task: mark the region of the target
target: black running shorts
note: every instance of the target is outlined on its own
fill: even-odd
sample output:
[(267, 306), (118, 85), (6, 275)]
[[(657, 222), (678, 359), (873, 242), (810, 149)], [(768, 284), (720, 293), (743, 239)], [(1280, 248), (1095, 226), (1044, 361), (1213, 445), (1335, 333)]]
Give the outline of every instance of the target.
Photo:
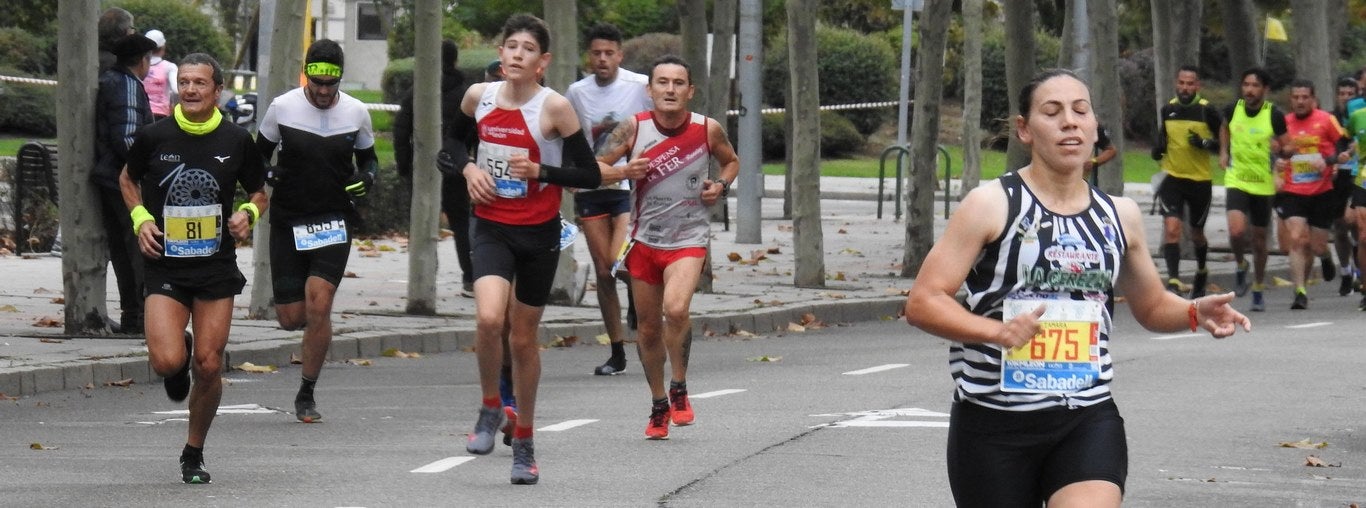
[[(296, 247), (294, 227), (279, 227), (272, 224), (270, 247), (270, 256), (274, 301), (276, 305), (288, 304), (303, 301), (305, 297), (305, 287), (308, 277), (318, 277), (337, 287), (344, 276), (351, 249), (350, 238), (345, 242), (309, 250), (300, 250)], [(318, 222), (314, 220), (299, 219), (296, 224)]]
[(556, 273), (560, 250), (559, 246), (561, 223), (558, 217), (542, 224), (530, 225), (507, 225), (475, 216), (473, 220), (471, 233), (473, 272), (475, 282), (485, 276), (497, 276), (515, 284), (515, 299), (526, 305), (540, 307), (546, 305)]
[(246, 280), (233, 259), (207, 260), (204, 265), (193, 270), (164, 268), (152, 263), (145, 265), (144, 285), (147, 296), (156, 295), (168, 296), (186, 307), (191, 309), (194, 300), (216, 300), (233, 297), (240, 294), (245, 285)]
[(1127, 474), (1127, 447), (1123, 422), (1113, 401), (1109, 400), (1093, 406), (1075, 409), (1059, 408), (1024, 412), (996, 410), (968, 402), (956, 402), (951, 411), (947, 453), (948, 475), (956, 504), (960, 507), (1039, 507), (1054, 493), (1066, 485), (1082, 481), (1099, 480), (1114, 483), (1123, 491)]
[(1269, 227), (1272, 208), (1273, 196), (1252, 195), (1242, 190), (1234, 188), (1228, 188), (1226, 192), (1226, 210), (1231, 211), (1241, 211), (1246, 215), (1250, 224), (1254, 227), (1264, 228)]
[(1159, 188), (1157, 197), (1163, 217), (1175, 217), (1180, 218), (1185, 215), (1190, 226), (1197, 229), (1203, 228), (1207, 218), (1211, 201), (1212, 183), (1208, 181), (1198, 181), (1169, 176), (1163, 180)]

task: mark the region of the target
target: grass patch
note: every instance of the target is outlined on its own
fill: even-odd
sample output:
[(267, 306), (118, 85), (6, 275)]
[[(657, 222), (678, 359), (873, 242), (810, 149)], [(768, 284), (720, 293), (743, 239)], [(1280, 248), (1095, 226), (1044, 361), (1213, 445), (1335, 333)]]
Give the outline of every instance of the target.
[(44, 143), (55, 143), (56, 139), (38, 139), (26, 137), (12, 137), (0, 136), (0, 156), (7, 156), (11, 157), (16, 156), (21, 147), (31, 141), (38, 141)]

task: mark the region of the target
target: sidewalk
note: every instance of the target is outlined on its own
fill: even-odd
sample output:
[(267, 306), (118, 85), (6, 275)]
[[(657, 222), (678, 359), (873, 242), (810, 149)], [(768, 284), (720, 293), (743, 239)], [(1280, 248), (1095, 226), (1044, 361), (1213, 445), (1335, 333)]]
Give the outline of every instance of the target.
[[(766, 177), (761, 244), (736, 244), (734, 191), (731, 200), (731, 228), (713, 223), (714, 294), (695, 294), (692, 305), (694, 336), (699, 340), (792, 333), (810, 318), (828, 324), (898, 318), (912, 279), (900, 277), (906, 224), (894, 221), (895, 204), (884, 202), (882, 219), (876, 218), (877, 181), (873, 179), (822, 177), (822, 231), (824, 240), (826, 283), (824, 288), (793, 287), (794, 258), (792, 221), (781, 219), (783, 177)], [(159, 378), (150, 370), (142, 337), (73, 338), (63, 335), (61, 259), (53, 257), (2, 257), (0, 268), (7, 282), (0, 292), (0, 394), (15, 397), (50, 391), (105, 387), (106, 383), (131, 379), (134, 384), (159, 384)], [(437, 316), (405, 315), (408, 258), (404, 240), (376, 239), (374, 250), (353, 249), (347, 271), (356, 276), (343, 279), (337, 293), (333, 316), (334, 335), (329, 361), (377, 357), (389, 349), (427, 354), (471, 350), (474, 343), (473, 300), (458, 295), (460, 274), (451, 239), (439, 243)], [(274, 321), (245, 320), (250, 283), (237, 301), (227, 353), (227, 365), (256, 364), (289, 368), (291, 354), (298, 355), (302, 331), (281, 331)], [(565, 343), (572, 347), (601, 347), (598, 336), (604, 333), (592, 285), (579, 306), (550, 306), (545, 311), (541, 333), (542, 343)], [(1206, 232), (1214, 249), (1228, 247), (1221, 188), (1217, 190)], [(1210, 271), (1229, 280), (1234, 266), (1227, 254), (1211, 254)], [(1131, 185), (1125, 190), (1146, 212), (1152, 197), (1146, 185)], [(582, 238), (574, 247), (581, 277), (587, 277), (591, 267)], [(238, 249), (238, 263), (250, 282), (252, 248)], [(109, 315), (117, 316), (117, 294), (111, 272), (107, 282)], [(1160, 229), (1160, 217), (1145, 216), (1145, 229), (1151, 244)], [(941, 202), (936, 204), (936, 229), (942, 233), (944, 223)], [(1284, 271), (1285, 259), (1273, 257), (1268, 270)], [(889, 200), (895, 183), (888, 180), (886, 194)], [(729, 260), (733, 252), (741, 261)]]

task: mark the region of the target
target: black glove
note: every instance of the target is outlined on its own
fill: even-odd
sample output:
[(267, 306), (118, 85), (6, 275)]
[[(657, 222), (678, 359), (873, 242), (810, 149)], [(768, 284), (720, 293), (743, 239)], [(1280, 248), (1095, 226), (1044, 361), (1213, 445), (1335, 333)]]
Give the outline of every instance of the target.
[(460, 176), (460, 170), (463, 168), (456, 168), (456, 162), (449, 152), (443, 149), (443, 150), (438, 151), (436, 161), (438, 170), (444, 175), (449, 176)]
[(278, 187), (281, 178), (283, 174), (283, 170), (278, 166), (267, 166), (265, 170), (265, 183), (273, 187)]
[(352, 195), (358, 197), (365, 196), (374, 183), (375, 175), (369, 172), (361, 171), (353, 175), (351, 179), (345, 184), (345, 190)]
[(1163, 157), (1165, 151), (1159, 146), (1154, 146), (1151, 151), (1151, 155), (1152, 159), (1160, 161)]
[(1190, 132), (1188, 136), (1188, 141), (1192, 146), (1196, 146), (1202, 149), (1206, 149), (1210, 148), (1209, 144), (1211, 140), (1207, 140), (1203, 138), (1198, 134), (1194, 132)]

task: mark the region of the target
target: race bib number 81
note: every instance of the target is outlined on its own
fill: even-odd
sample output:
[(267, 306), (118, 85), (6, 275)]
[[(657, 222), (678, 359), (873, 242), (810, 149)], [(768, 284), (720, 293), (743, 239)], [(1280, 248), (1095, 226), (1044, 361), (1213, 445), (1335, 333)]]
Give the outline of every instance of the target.
[(525, 198), (527, 194), (527, 179), (509, 177), (509, 160), (515, 155), (528, 156), (530, 150), (484, 141), (478, 147), (478, 163), (479, 167), (493, 176), (495, 183), (495, 195), (504, 198)]
[(217, 204), (202, 206), (167, 206), (163, 208), (165, 256), (178, 258), (210, 256), (218, 251), (220, 239), (220, 229), (222, 206)]
[(1041, 330), (1027, 345), (1003, 351), (1001, 390), (1005, 392), (1036, 393), (1069, 393), (1089, 388), (1095, 384), (1100, 374), (1099, 328), (1103, 311), (1102, 303), (1096, 301), (1061, 299), (1006, 299), (1003, 317), (1008, 321), (1018, 315), (1031, 312), (1041, 304), (1045, 306), (1045, 314), (1039, 319)]

